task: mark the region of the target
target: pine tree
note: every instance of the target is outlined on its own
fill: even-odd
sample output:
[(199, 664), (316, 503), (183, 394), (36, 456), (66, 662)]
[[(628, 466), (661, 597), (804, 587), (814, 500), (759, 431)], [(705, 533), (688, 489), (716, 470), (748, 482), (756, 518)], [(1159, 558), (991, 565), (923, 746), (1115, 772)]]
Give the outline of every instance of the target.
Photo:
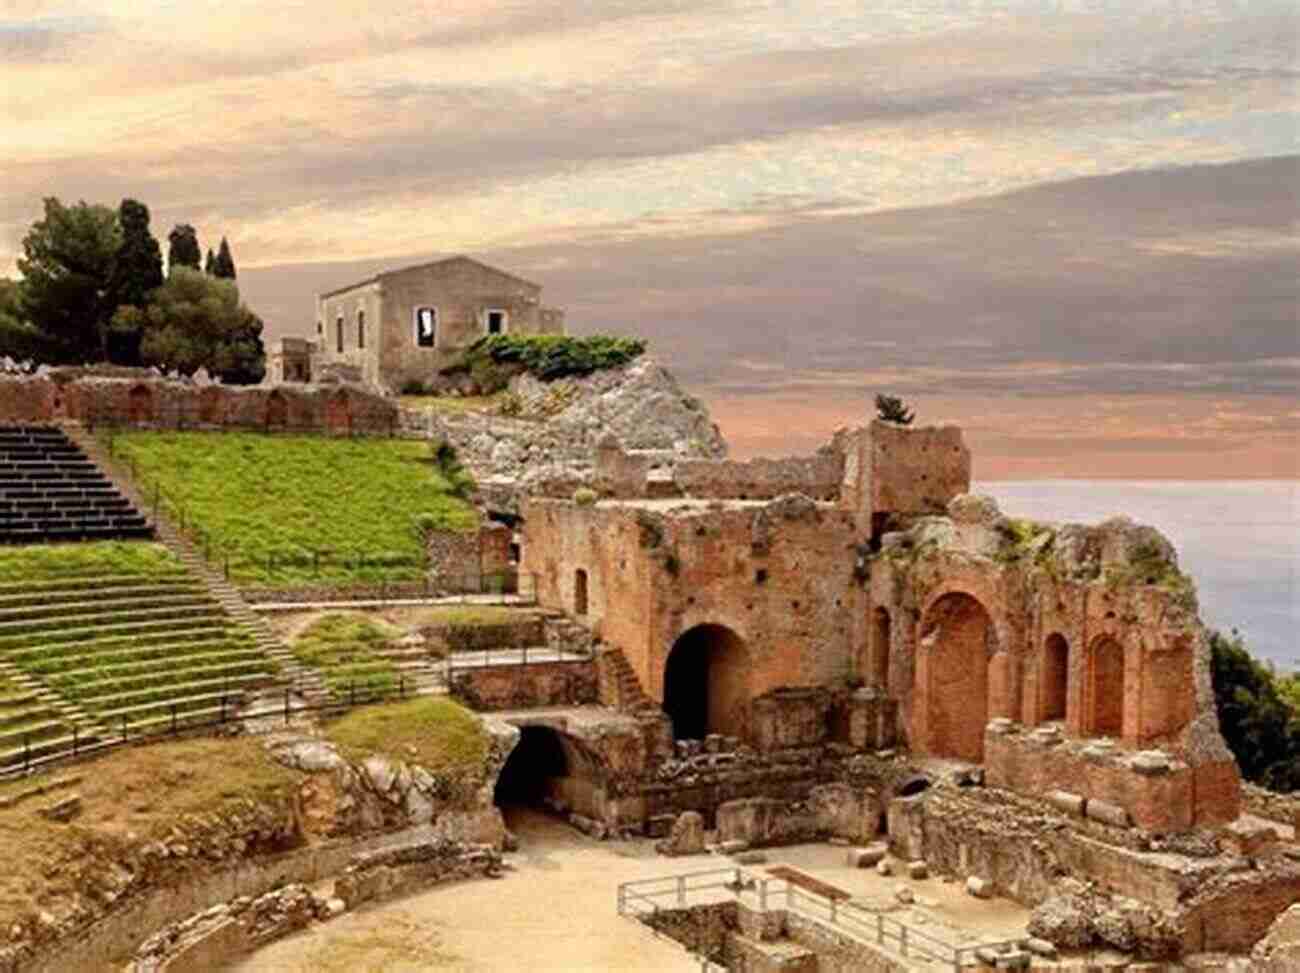
[(216, 259), (213, 250), (209, 247), (204, 264), (204, 272), (211, 276), (216, 276)]
[(234, 280), (236, 276), (236, 269), (227, 239), (223, 236), (220, 243), (219, 248), (214, 264), (214, 275), (220, 278)]
[(877, 394), (875, 401), (878, 417), (882, 420), (905, 425), (911, 424), (915, 417), (914, 411), (908, 409), (901, 398), (882, 394)]
[[(145, 307), (151, 299), (151, 293), (163, 284), (162, 256), (160, 245), (149, 230), (150, 216), (147, 206), (134, 199), (123, 199), (120, 205), (118, 217), (122, 230), (122, 242), (119, 248), (108, 303), (115, 309), (122, 306)], [(139, 365), (139, 346), (140, 336), (138, 332), (110, 328), (106, 343), (107, 360), (118, 364)]]
[(195, 228), (188, 224), (177, 224), (169, 234), (168, 269), (169, 274), (179, 267), (184, 266), (199, 270), (202, 257)]

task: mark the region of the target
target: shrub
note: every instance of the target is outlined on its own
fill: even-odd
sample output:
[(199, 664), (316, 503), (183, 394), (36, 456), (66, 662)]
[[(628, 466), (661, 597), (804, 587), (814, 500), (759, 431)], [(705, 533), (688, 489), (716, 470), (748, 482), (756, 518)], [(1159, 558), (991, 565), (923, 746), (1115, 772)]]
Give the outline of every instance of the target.
[(424, 383), (418, 380), (411, 379), (404, 382), (400, 388), (400, 394), (405, 395), (422, 395), (426, 393), (426, 387)]
[(586, 487), (581, 487), (574, 491), (572, 500), (578, 505), (585, 507), (594, 505), (597, 501), (598, 497), (595, 491)]
[(507, 392), (501, 398), (498, 407), (498, 411), (500, 415), (508, 417), (519, 416), (523, 410), (523, 402), (518, 394), (511, 392)]
[(581, 337), (558, 335), (522, 335), (498, 334), (481, 338), (464, 351), (459, 360), (443, 369), (443, 374), (469, 373), (478, 385), (486, 391), (488, 382), (499, 381), (502, 388), (512, 373), (523, 371), (545, 381), (571, 376), (583, 376), (599, 370), (627, 365), (645, 352), (645, 342), (639, 339), (604, 335)]

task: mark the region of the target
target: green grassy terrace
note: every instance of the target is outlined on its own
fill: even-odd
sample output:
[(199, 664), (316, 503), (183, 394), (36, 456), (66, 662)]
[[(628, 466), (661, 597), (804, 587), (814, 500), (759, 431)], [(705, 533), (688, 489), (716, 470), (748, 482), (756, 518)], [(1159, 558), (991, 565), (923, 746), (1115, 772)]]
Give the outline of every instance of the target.
[(0, 546), (0, 583), (15, 582), (54, 581), (89, 575), (157, 576), (171, 574), (181, 570), (180, 562), (163, 545), (146, 542), (107, 541), (101, 542), (36, 545), (8, 548)]
[[(168, 432), (128, 431), (115, 437), (114, 452), (134, 460), (139, 485), (147, 496), (158, 482), (173, 515), (183, 506), (186, 525), (194, 524), (209, 538), (214, 561), (229, 554), (232, 581), (245, 585), (287, 586), (322, 581), (375, 581), (418, 577), (421, 544), (411, 524), (418, 515), (436, 529), (471, 530), (478, 520), (472, 505), (455, 495), (452, 481), (424, 443), (381, 439), (344, 439), (237, 432)], [(399, 567), (385, 562), (406, 561)], [(329, 552), (318, 560), (313, 553)]]
[(340, 696), (346, 696), (353, 687), (358, 693), (388, 692), (398, 688), (398, 670), (379, 651), (385, 643), (400, 633), (393, 627), (358, 614), (328, 614), (316, 621), (293, 640), (290, 650), (297, 660), (318, 670), (323, 676), (329, 689)]

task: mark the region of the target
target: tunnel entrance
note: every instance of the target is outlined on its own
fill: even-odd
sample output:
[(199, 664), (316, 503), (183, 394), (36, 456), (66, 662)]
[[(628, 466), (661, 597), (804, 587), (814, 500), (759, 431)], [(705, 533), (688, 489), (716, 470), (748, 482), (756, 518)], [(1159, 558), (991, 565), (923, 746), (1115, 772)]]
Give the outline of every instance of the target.
[(701, 625), (687, 631), (677, 639), (667, 659), (664, 678), (664, 710), (672, 720), (674, 739), (702, 739), (711, 732), (744, 738), (746, 734), (749, 698), (748, 676), (749, 658), (743, 640), (727, 627), (718, 625)]
[(553, 729), (541, 726), (522, 727), (519, 741), (508, 757), (498, 777), (494, 795), (494, 803), (501, 808), (522, 807), (543, 807), (545, 798), (556, 798), (555, 782), (569, 775), (568, 760), (559, 736)]

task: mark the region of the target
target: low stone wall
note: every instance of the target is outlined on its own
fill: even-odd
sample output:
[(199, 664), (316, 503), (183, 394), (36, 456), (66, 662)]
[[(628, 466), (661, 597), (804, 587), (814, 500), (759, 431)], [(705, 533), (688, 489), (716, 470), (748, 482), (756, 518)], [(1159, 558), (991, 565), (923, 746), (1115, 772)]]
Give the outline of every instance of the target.
[(1291, 863), (1288, 874), (1253, 875), (1248, 873), (1235, 875), (1207, 887), (1193, 901), (1184, 918), (1184, 949), (1189, 952), (1199, 951), (1246, 952), (1269, 931), (1270, 927), (1287, 908), (1300, 901), (1300, 863)]
[(1300, 793), (1290, 794), (1277, 793), (1247, 782), (1243, 787), (1243, 811), (1269, 821), (1291, 826), (1294, 830), (1294, 837), (1300, 842)]
[(314, 921), (327, 921), (361, 904), (407, 893), (445, 882), (500, 875), (501, 856), (487, 846), (466, 846), (444, 840), (423, 838), (356, 854), (335, 881), (333, 898), (317, 895), (301, 883), (287, 884), (255, 898), (242, 896), (214, 906), (166, 927), (143, 943), (125, 973), (174, 973), (223, 967), (242, 956), (290, 934)]
[(726, 802), (718, 806), (716, 813), (718, 842), (740, 841), (752, 847), (790, 844), (834, 838), (855, 842), (866, 842), (878, 837), (884, 818), (884, 807), (875, 788), (856, 788), (844, 783), (832, 783), (813, 787), (801, 801), (785, 801), (768, 798), (746, 798)]
[(794, 911), (786, 911), (785, 926), (788, 937), (794, 942), (816, 953), (818, 960), (816, 968), (819, 973), (904, 973), (912, 967), (899, 961), (893, 960), (883, 953), (827, 924), (804, 916)]
[(1025, 732), (1007, 721), (994, 721), (986, 734), (984, 764), (989, 785), (1028, 794), (1045, 794), (1064, 786), (1084, 801), (1079, 812), (1091, 816), (1090, 804), (1106, 805), (1113, 816), (1106, 823), (1131, 824), (1156, 833), (1178, 832), (1201, 826), (1226, 824), (1236, 818), (1241, 804), (1235, 767), (1211, 763), (1196, 768), (1155, 751), (1135, 753), (1092, 741), (1065, 740), (1054, 734)]
[(473, 666), (451, 669), (450, 685), (452, 694), (472, 708), (480, 711), (594, 704), (598, 702), (598, 681), (595, 660)]
[(52, 369), (44, 374), (25, 376), (0, 375), (0, 422), (49, 422), (71, 420), (97, 424), (169, 428), (242, 428), (281, 431), (316, 431), (336, 435), (395, 435), (400, 424), (396, 402), (359, 386), (316, 386), (293, 383), (277, 386), (229, 386), (163, 378), (144, 372), (138, 377), (104, 377), (86, 373), (85, 369)]
[(700, 459), (679, 459), (673, 468), (673, 480), (685, 496), (702, 498), (771, 499), (793, 493), (799, 493), (817, 500), (833, 500), (838, 497), (844, 472), (844, 458), (842, 454), (828, 450), (810, 456), (775, 458), (757, 458), (747, 461)]

